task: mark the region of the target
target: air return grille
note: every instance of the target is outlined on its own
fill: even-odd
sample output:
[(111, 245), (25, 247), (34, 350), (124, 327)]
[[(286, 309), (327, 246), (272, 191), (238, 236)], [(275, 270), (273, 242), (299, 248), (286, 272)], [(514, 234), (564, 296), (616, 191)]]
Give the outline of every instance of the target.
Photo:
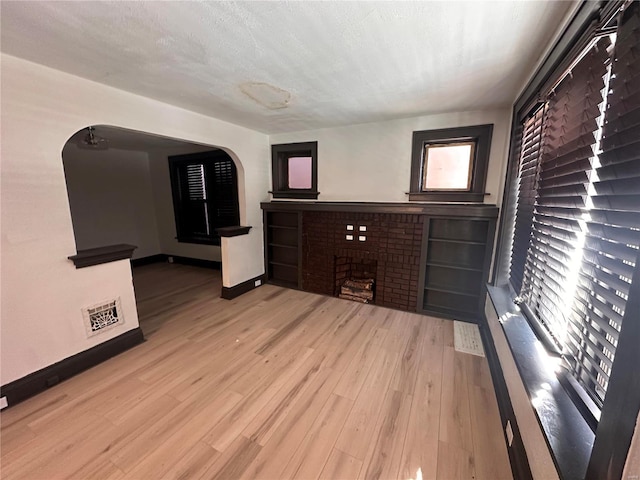
[(121, 309), (120, 299), (119, 297), (114, 300), (95, 305), (82, 310), (85, 323), (86, 330), (89, 337), (111, 328), (116, 325), (124, 323), (124, 318)]

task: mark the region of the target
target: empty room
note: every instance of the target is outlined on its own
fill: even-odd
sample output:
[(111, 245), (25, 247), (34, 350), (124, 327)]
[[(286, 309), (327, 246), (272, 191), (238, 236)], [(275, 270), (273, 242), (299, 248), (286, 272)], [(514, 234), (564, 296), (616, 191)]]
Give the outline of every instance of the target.
[(1, 1), (0, 192), (0, 478), (5, 479), (342, 479), (611, 480), (640, 478), (640, 261), (640, 1), (185, 1)]

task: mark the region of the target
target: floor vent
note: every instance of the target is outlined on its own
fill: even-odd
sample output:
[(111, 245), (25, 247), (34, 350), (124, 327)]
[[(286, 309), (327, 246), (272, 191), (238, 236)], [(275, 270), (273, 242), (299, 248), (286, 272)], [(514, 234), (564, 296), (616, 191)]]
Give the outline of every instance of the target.
[(88, 338), (120, 324), (124, 323), (124, 319), (121, 308), (120, 298), (119, 297), (114, 300), (89, 307), (82, 310)]
[(485, 356), (481, 338), (478, 326), (474, 324), (458, 321), (454, 321), (454, 344), (455, 350), (461, 352), (483, 357)]

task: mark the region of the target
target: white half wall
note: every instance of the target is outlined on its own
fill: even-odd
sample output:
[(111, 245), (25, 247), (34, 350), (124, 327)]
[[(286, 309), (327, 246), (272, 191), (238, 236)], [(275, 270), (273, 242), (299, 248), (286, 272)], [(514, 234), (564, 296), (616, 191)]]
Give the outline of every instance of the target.
[[(4, 385), (123, 333), (138, 326), (129, 262), (121, 261), (77, 270), (67, 257), (76, 253), (75, 243), (61, 155), (63, 147), (71, 135), (89, 125), (110, 125), (203, 144), (224, 147), (237, 163), (239, 172), (241, 223), (255, 227), (243, 239), (241, 252), (233, 251), (225, 268), (233, 272), (241, 264), (239, 279), (246, 280), (264, 273), (261, 203), (268, 198), (270, 155), (268, 137), (261, 133), (153, 100), (112, 88), (10, 56), (2, 54), (1, 143), (1, 259), (2, 288), (1, 297), (1, 362), (0, 383)], [(126, 321), (123, 325), (87, 340), (80, 310), (114, 296), (120, 296)]]
[(318, 188), (320, 201), (359, 201), (402, 202), (409, 200), (405, 193), (409, 191), (413, 131), (447, 128), (485, 124), (494, 124), (487, 177), (485, 203), (501, 205), (509, 138), (511, 114), (509, 109), (488, 111), (447, 113), (382, 122), (271, 135), (270, 144), (313, 141), (318, 141)]
[(113, 149), (98, 151), (83, 150), (72, 144), (67, 144), (63, 151), (63, 161), (77, 250), (123, 243), (137, 245), (132, 258), (143, 258), (161, 253), (149, 165), (149, 158), (145, 152)]

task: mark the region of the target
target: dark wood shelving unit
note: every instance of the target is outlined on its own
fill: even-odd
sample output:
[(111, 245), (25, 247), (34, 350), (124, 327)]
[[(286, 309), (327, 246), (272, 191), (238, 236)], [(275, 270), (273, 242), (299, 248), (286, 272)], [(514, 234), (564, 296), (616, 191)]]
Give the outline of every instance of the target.
[[(474, 203), (390, 203), (273, 201), (262, 203), (264, 218), (265, 268), (268, 283), (328, 295), (336, 294), (336, 258), (342, 256), (376, 261), (376, 304), (450, 319), (479, 322), (484, 308), (498, 209), (495, 205)], [(366, 242), (351, 241), (345, 236), (357, 231), (359, 225), (366, 226)], [(353, 230), (347, 230), (347, 225), (353, 225)]]
[(300, 288), (301, 282), (301, 214), (297, 212), (290, 212), (268, 211), (264, 210), (265, 238), (265, 270), (267, 274), (267, 280), (271, 283), (291, 288)]
[(424, 313), (473, 322), (478, 322), (479, 314), (482, 310), (485, 297), (495, 226), (495, 218), (469, 217), (429, 217), (425, 223), (423, 236), (422, 259), (418, 306), (418, 310)]

